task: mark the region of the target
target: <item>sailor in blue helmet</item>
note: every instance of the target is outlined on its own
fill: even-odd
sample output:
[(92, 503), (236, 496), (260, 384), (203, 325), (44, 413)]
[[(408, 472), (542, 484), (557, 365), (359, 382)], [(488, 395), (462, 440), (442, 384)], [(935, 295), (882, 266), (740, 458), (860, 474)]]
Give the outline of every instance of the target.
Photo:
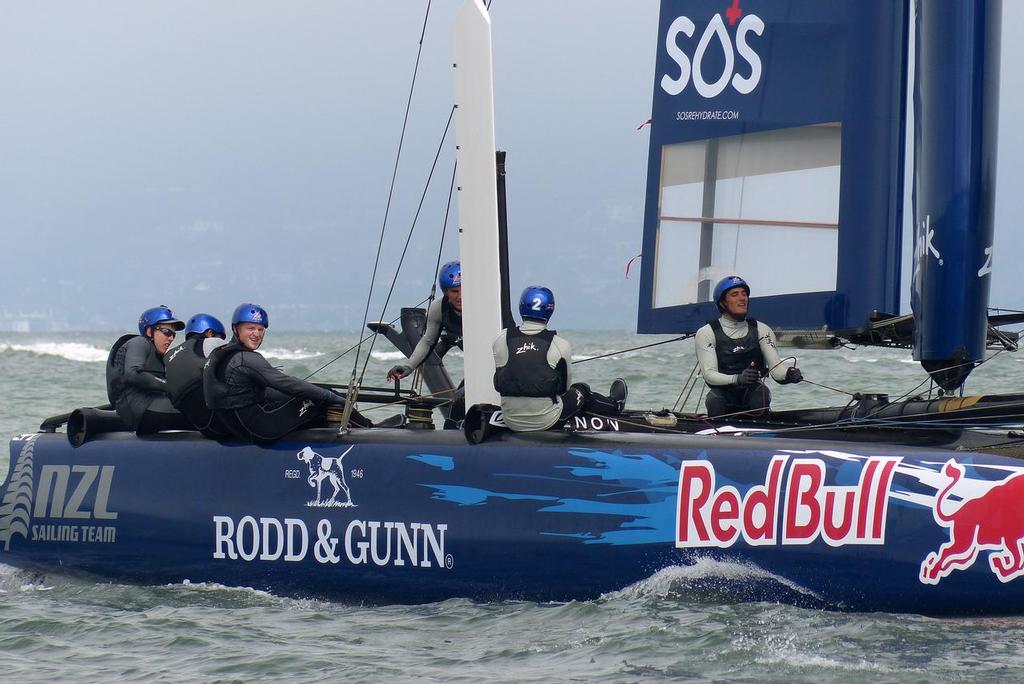
[(124, 335), (115, 342), (108, 356), (106, 374), (108, 398), (128, 428), (142, 434), (173, 429), (190, 429), (191, 425), (173, 406), (167, 396), (164, 357), (177, 333), (184, 328), (184, 323), (178, 320), (170, 308), (162, 305), (143, 311), (138, 320), (139, 334)]
[(443, 296), (433, 301), (428, 310), (425, 330), (413, 351), (406, 364), (396, 365), (390, 369), (387, 378), (390, 381), (408, 376), (423, 363), (433, 349), (441, 358), (453, 347), (457, 347), (461, 350), (463, 346), (462, 330), (461, 266), (459, 261), (450, 261), (441, 267), (438, 277), (438, 285), (442, 288)]
[(193, 427), (208, 437), (216, 439), (229, 437), (231, 433), (206, 405), (202, 385), (203, 367), (209, 354), (213, 349), (226, 344), (226, 330), (222, 323), (210, 314), (200, 313), (191, 317), (185, 325), (185, 342), (169, 352), (165, 358), (167, 390), (171, 403), (188, 418)]
[(571, 347), (568, 341), (547, 328), (547, 323), (554, 312), (555, 302), (552, 291), (546, 287), (530, 286), (523, 290), (519, 304), (522, 325), (502, 331), (492, 345), (496, 368), (494, 386), (501, 396), (502, 417), (506, 426), (513, 431), (539, 431), (546, 430), (577, 414), (585, 412), (612, 415), (622, 412), (627, 395), (626, 383), (619, 377), (612, 384), (609, 397), (595, 393), (584, 383), (571, 383)]
[(750, 287), (741, 277), (733, 275), (722, 279), (714, 288), (713, 298), (722, 316), (699, 329), (695, 336), (696, 354), (701, 373), (709, 388), (706, 403), (708, 416), (715, 417), (738, 414), (742, 417), (761, 414), (769, 408), (771, 397), (769, 390), (762, 382), (762, 378), (770, 374), (775, 381), (784, 384), (801, 382), (801, 371), (793, 365), (784, 365), (778, 354), (775, 335), (770, 327), (747, 316)]
[[(387, 380), (392, 381), (408, 376), (426, 360), (432, 351), (441, 359), (453, 347), (463, 348), (462, 327), (461, 266), (459, 261), (451, 261), (444, 264), (439, 270), (438, 283), (444, 295), (432, 302), (427, 313), (425, 329), (407, 362), (393, 367), (388, 371)], [(453, 402), (445, 426), (452, 427), (464, 418), (465, 412), (463, 389), (461, 383), (452, 398)]]
[[(239, 438), (258, 443), (270, 443), (297, 429), (326, 424), (326, 413), (329, 406), (344, 407), (344, 398), (330, 390), (290, 376), (271, 366), (257, 350), (263, 342), (269, 319), (267, 311), (259, 305), (244, 302), (235, 309), (231, 320), (233, 336), (227, 344), (211, 351), (203, 369), (203, 388), (207, 405), (223, 423)], [(357, 412), (352, 411), (352, 423), (363, 428), (372, 424)]]

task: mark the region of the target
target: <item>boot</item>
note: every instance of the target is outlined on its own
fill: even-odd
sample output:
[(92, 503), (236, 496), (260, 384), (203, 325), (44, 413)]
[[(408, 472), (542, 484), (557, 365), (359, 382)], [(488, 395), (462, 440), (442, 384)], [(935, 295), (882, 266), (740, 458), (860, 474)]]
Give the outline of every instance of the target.
[(617, 412), (621, 413), (624, 409), (625, 403), (628, 396), (628, 388), (624, 379), (620, 378), (616, 378), (611, 384), (609, 392), (609, 397), (616, 405)]

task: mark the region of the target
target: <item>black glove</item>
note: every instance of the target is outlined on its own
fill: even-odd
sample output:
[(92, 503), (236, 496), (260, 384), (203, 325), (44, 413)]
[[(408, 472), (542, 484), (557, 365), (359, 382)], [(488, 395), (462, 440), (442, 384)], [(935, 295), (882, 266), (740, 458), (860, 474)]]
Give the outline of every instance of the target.
[(387, 376), (387, 380), (391, 381), (405, 377), (411, 374), (413, 370), (410, 366), (404, 365), (396, 365), (390, 369)]
[(743, 386), (757, 384), (760, 380), (760, 373), (754, 368), (745, 368), (737, 377), (737, 384)]
[(785, 377), (786, 383), (800, 383), (803, 379), (801, 371), (797, 367), (792, 367), (787, 370)]

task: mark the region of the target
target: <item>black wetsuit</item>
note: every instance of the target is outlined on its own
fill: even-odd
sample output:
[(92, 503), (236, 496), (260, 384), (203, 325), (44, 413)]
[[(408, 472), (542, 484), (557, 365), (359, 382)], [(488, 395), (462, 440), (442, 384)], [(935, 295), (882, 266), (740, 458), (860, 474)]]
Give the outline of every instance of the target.
[(213, 439), (222, 439), (232, 436), (232, 433), (206, 405), (203, 390), (203, 369), (206, 359), (203, 346), (207, 338), (193, 332), (190, 337), (181, 345), (169, 351), (165, 356), (167, 391), (171, 402), (203, 435)]
[[(212, 351), (203, 370), (203, 383), (206, 403), (239, 439), (260, 443), (274, 442), (290, 432), (306, 427), (325, 424), (327, 406), (344, 406), (344, 399), (329, 390), (290, 376), (271, 366), (261, 354), (247, 349), (234, 337), (228, 344)], [(353, 424), (365, 426), (371, 424), (354, 410), (351, 415)]]
[(150, 340), (141, 336), (133, 335), (120, 338), (111, 351), (107, 366), (108, 395), (118, 414), (132, 430), (142, 434), (175, 429), (192, 429), (191, 423), (172, 405), (167, 395), (164, 363)]

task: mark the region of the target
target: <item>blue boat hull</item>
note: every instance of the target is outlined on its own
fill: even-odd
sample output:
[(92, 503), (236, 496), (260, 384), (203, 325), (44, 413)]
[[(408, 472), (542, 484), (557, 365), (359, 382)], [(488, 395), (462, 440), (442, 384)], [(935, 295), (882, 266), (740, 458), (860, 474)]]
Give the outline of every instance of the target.
[(11, 441), (11, 468), (0, 496), (0, 560), (16, 566), (88, 574), (139, 583), (212, 582), (265, 589), (281, 594), (380, 603), (427, 602), (449, 598), (550, 600), (593, 599), (679, 565), (729, 569), (712, 579), (716, 592), (745, 599), (775, 600), (842, 609), (949, 614), (1024, 613), (1024, 561), (1019, 562), (1024, 504), (1016, 489), (1024, 464), (1013, 458), (929, 449), (768, 438), (614, 433), (507, 435), (480, 445), (468, 445), (459, 433), (373, 429), (336, 439), (328, 431), (309, 431), (272, 447), (216, 443), (185, 432), (142, 439), (128, 434), (107, 435), (73, 449), (62, 434), (31, 435)]

